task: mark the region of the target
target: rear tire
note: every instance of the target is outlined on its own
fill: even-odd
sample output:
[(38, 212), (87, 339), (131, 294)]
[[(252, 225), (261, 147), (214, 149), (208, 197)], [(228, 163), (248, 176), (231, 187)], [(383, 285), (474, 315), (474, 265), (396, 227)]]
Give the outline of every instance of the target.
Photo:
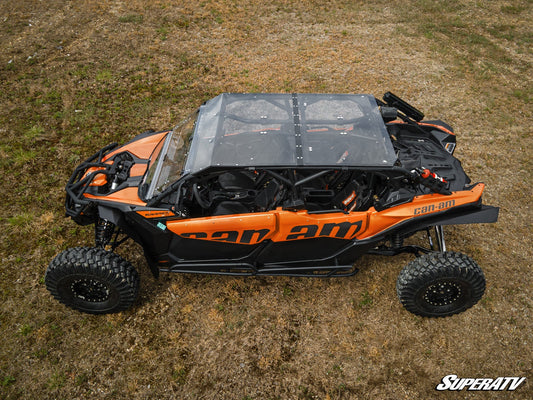
[(485, 289), (485, 277), (480, 267), (469, 257), (463, 254), (454, 252), (444, 252), (426, 254), (412, 261), (399, 274), (396, 287), (398, 296), (401, 302), (406, 309), (414, 314), (426, 317), (443, 317), (453, 315), (464, 311), (476, 304), (481, 298)]
[(139, 276), (131, 264), (116, 254), (100, 248), (79, 247), (65, 250), (54, 258), (50, 263), (45, 275), (46, 287), (57, 300), (67, 306), (82, 312), (93, 314), (103, 314), (119, 312), (128, 309), (136, 299), (139, 287)]

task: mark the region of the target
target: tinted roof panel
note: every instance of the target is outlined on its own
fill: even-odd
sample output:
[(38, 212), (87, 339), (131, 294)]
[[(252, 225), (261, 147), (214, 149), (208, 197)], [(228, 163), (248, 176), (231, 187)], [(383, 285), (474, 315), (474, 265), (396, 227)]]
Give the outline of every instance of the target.
[(369, 95), (285, 94), (222, 94), (204, 104), (200, 109), (193, 140), (184, 172), (197, 172), (211, 166), (287, 167), (302, 166), (368, 166), (391, 167), (396, 159), (392, 145), (374, 97)]

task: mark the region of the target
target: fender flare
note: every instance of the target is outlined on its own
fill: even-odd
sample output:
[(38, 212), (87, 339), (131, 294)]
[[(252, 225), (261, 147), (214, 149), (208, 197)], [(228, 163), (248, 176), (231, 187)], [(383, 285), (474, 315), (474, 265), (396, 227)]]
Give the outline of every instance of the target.
[(395, 227), (392, 231), (410, 234), (431, 226), (457, 225), (483, 223), (492, 223), (497, 222), (499, 211), (499, 207), (497, 207), (486, 205), (482, 205), (472, 209), (472, 206), (465, 208), (457, 208), (437, 214), (430, 215), (418, 218), (414, 220), (407, 221), (400, 227)]

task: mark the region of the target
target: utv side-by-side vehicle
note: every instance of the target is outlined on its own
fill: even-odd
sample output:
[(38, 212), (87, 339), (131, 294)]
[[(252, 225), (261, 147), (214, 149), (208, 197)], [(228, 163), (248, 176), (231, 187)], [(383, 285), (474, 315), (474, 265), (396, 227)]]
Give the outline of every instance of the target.
[[(172, 131), (144, 132), (122, 147), (111, 143), (77, 166), (66, 186), (66, 214), (80, 225), (95, 224), (95, 246), (66, 249), (52, 260), (45, 275), (46, 286), (55, 298), (67, 306), (88, 313), (100, 314), (123, 311), (133, 305), (139, 290), (139, 276), (132, 265), (113, 251), (129, 237), (142, 247), (149, 267), (157, 278), (160, 272), (327, 277), (351, 276), (357, 272), (354, 262), (363, 254), (394, 255), (407, 252), (417, 257), (399, 273), (396, 290), (403, 307), (420, 316), (439, 317), (460, 313), (475, 304), (483, 295), (486, 280), (479, 266), (469, 256), (447, 250), (442, 227), (448, 225), (496, 222), (499, 209), (482, 204), (483, 183), (472, 183), (453, 154), (457, 141), (451, 127), (439, 120), (423, 121), (424, 114), (388, 91), (382, 101), (370, 95), (334, 94), (222, 94), (208, 101)], [(405, 245), (404, 240), (419, 231), (427, 232), (428, 245)]]

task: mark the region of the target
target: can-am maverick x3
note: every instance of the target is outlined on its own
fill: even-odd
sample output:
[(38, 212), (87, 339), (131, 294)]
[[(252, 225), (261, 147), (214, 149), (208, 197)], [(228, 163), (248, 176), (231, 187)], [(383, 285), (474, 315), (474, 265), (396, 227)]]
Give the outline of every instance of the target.
[[(447, 250), (443, 232), (444, 225), (496, 222), (499, 209), (482, 204), (483, 183), (472, 183), (453, 154), (457, 141), (451, 127), (441, 121), (421, 121), (425, 115), (388, 91), (382, 101), (370, 95), (334, 94), (223, 94), (211, 99), (172, 131), (144, 132), (122, 147), (111, 143), (77, 167), (66, 185), (66, 214), (79, 224), (95, 224), (95, 247), (70, 248), (62, 252), (50, 263), (45, 278), (47, 289), (62, 303), (80, 311), (97, 314), (117, 312), (129, 308), (137, 297), (140, 277), (131, 264), (113, 252), (127, 237), (140, 244), (153, 274), (157, 277), (160, 271), (236, 275), (275, 275), (321, 277), (350, 276), (357, 272), (354, 262), (363, 254), (394, 255), (407, 252), (417, 257), (402, 270), (397, 281), (397, 295), (406, 309), (421, 316), (438, 317), (460, 313), (475, 304), (483, 295), (486, 280), (479, 266), (469, 256)], [(403, 240), (419, 231), (428, 232), (429, 246), (405, 245)]]

